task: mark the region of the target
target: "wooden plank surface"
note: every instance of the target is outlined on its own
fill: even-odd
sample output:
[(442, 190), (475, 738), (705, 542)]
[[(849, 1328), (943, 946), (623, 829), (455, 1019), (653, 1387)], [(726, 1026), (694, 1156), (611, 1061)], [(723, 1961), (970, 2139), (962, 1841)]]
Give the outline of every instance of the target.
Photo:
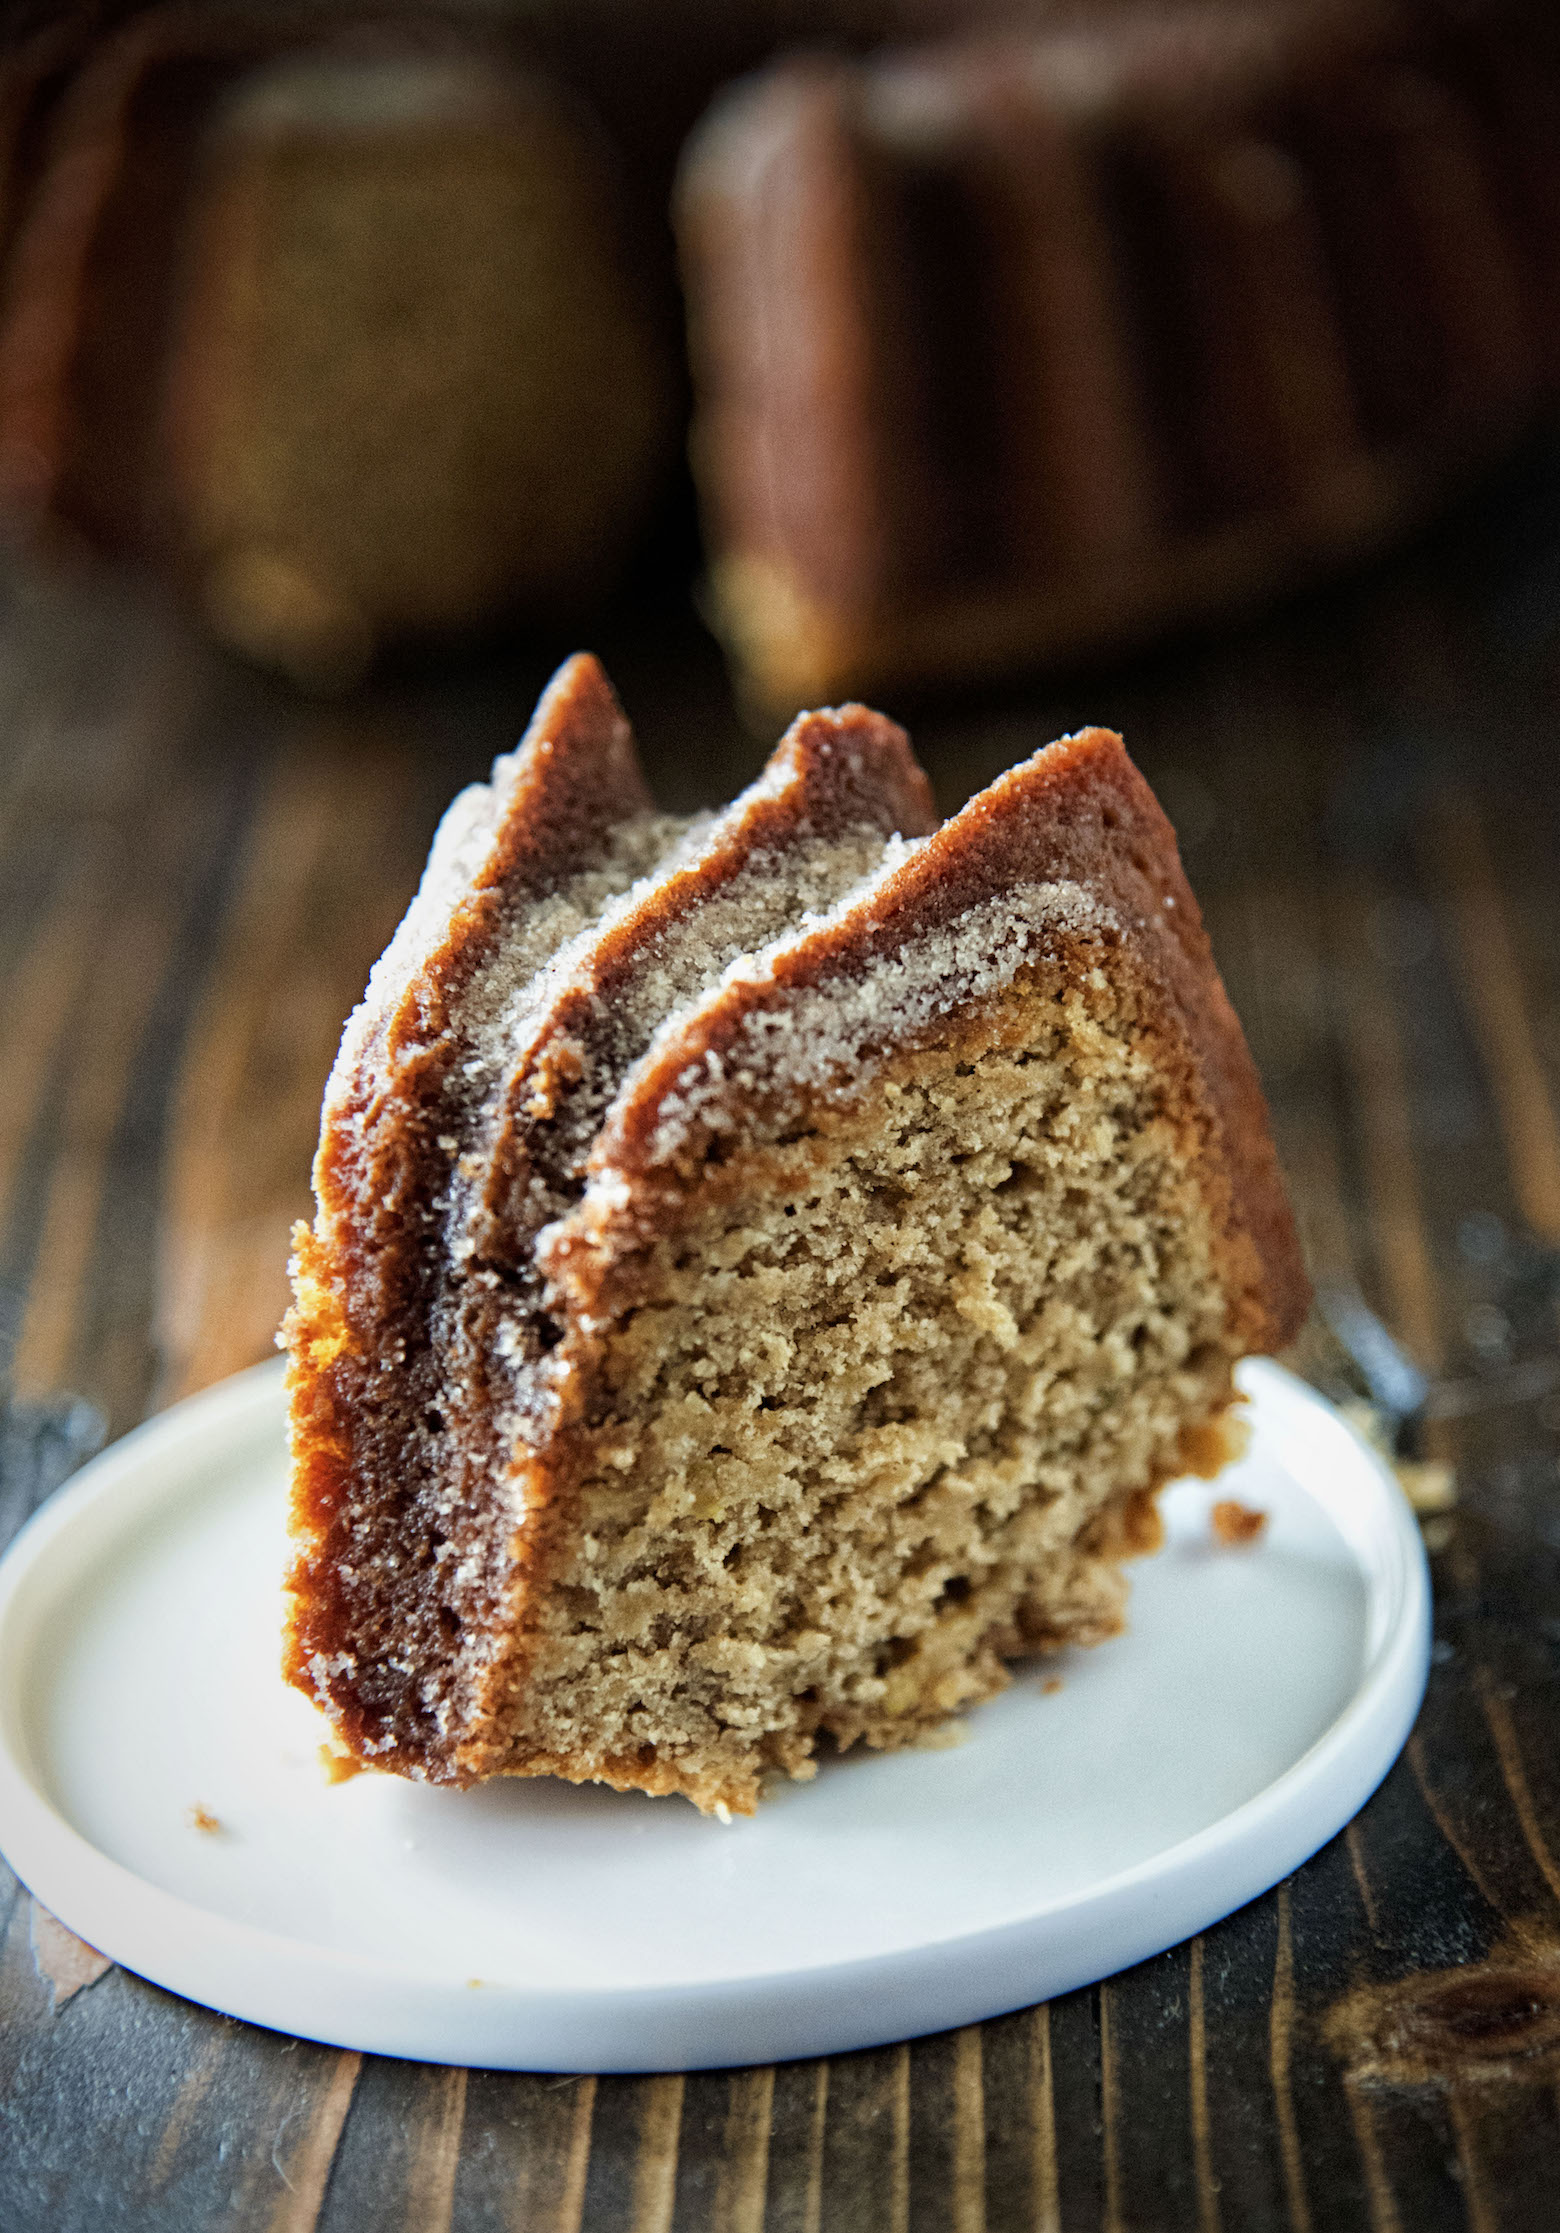
[[(1313, 1267), (1354, 1281), (1447, 1391), (1434, 1451), (1456, 1466), (1461, 1501), (1434, 1526), (1437, 1628), (1430, 1692), (1408, 1751), (1357, 1820), (1284, 1885), (1197, 1939), (1092, 1990), (957, 2033), (816, 2064), (639, 2079), (469, 2073), (336, 2052), (224, 2020), (90, 1958), (0, 1870), (0, 2225), (9, 2233), (111, 2228), (704, 2233), (1526, 2233), (1560, 2218), (1560, 1325), (1560, 950), (1560, 455), (1544, 444), (1407, 558), (1224, 641), (981, 701), (905, 710), (947, 808), (1046, 736), (1093, 719), (1117, 723), (1169, 806), (1265, 1080)], [(441, 805), (513, 740), (561, 643), (391, 676), (348, 705), (317, 706), (217, 658), (126, 584), (92, 581), (8, 584), (0, 634), (0, 1329), (10, 1389), (0, 1434), (0, 1533), (8, 1534), (104, 1434), (266, 1353), (282, 1303), (287, 1225), (304, 1209), (319, 1092), (343, 1016), (408, 896)], [(670, 592), (664, 609), (622, 612), (599, 638), (671, 807), (723, 799), (756, 769), (766, 745), (739, 723), (713, 650)]]

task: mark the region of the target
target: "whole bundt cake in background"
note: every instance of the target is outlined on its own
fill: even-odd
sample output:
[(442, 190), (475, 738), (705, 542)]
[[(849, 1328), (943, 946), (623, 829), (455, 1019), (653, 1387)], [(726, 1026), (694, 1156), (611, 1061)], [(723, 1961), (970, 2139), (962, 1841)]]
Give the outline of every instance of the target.
[(1448, 16), (1371, 0), (1169, 5), (1073, 10), (1053, 27), (877, 52), (863, 60), (786, 59), (723, 95), (689, 147), (677, 203), (697, 394), (693, 449), (707, 527), (715, 619), (755, 694), (776, 704), (966, 676), (1120, 643), (1261, 595), (1382, 542), (1524, 423), (1554, 378), (1560, 245), (1557, 43), (1507, 13)]
[(312, 681), (350, 680), (384, 642), (463, 631), (508, 614), (553, 620), (599, 598), (638, 532), (672, 442), (670, 353), (629, 250), (611, 149), (587, 113), (554, 79), (446, 26), (180, 13), (145, 18), (99, 49), (59, 99), (43, 166), (15, 235), (0, 325), (0, 501), (13, 517), (156, 563), (182, 581), (219, 635)]
[(688, 328), (710, 612), (750, 697), (778, 705), (947, 682), (1118, 646), (1252, 602), (1386, 542), (1529, 422), (1560, 376), (1560, 32), (1535, 0), (777, 0), (577, 0), (360, 8), (280, 12), (215, 6), (138, 13), (96, 35), (73, 16), (0, 64), (0, 515), (41, 541), (70, 537), (157, 565), (231, 643), (317, 683), (350, 680), (383, 644), (521, 619), (550, 625), (596, 600), (636, 545), (677, 435), (671, 182)]

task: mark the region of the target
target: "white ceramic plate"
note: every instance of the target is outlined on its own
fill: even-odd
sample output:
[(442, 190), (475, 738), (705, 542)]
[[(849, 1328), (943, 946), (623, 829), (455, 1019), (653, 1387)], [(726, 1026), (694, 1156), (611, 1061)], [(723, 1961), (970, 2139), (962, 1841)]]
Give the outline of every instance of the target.
[[(1018, 1676), (1010, 1692), (972, 1715), (957, 1749), (831, 1760), (811, 1785), (784, 1785), (751, 1820), (723, 1826), (682, 1803), (534, 1780), (450, 1793), (368, 1775), (331, 1787), (320, 1766), (321, 1720), (277, 1675), (284, 1471), (280, 1369), (249, 1372), (165, 1414), (102, 1455), (33, 1519), (0, 1566), (0, 1845), (35, 1894), (86, 1941), (157, 1983), (228, 2013), (340, 2046), (478, 2066), (629, 2071), (715, 2066), (832, 2053), (966, 2023), (1090, 1982), (1174, 1944), (1274, 1884), (1343, 1825), (1375, 1787), (1405, 1740), (1425, 1684), (1430, 1600), (1419, 1535), (1395, 1481), (1318, 1397), (1271, 1363), (1242, 1367), (1255, 1427), (1249, 1456), (1219, 1481), (1167, 1491), (1168, 1548), (1135, 1568), (1129, 1635)], [(1233, 1496), (1271, 1515), (1254, 1548), (1215, 1548), (1206, 1517), (1214, 1496)]]

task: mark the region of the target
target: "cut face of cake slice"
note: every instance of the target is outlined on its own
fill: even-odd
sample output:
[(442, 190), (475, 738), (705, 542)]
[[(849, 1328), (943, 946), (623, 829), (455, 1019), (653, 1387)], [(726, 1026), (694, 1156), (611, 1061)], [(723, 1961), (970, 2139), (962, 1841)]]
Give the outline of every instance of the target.
[[(1121, 1627), (1124, 1558), (1155, 1543), (1154, 1491), (1180, 1471), (1217, 1465), (1236, 1358), (1289, 1338), (1307, 1295), (1257, 1082), (1162, 814), (1116, 738), (1096, 730), (1043, 749), (937, 830), (901, 732), (855, 707), (800, 719), (757, 785), (714, 823), (672, 833), (634, 798), (580, 846), (656, 864), (533, 959), (541, 934), (513, 875), (479, 958), (465, 929), (484, 840), (448, 838), (346, 1044), (325, 1113), (315, 1231), (301, 1235), (293, 1346), (296, 1563), (288, 1666), (358, 1757), (435, 1781), (553, 1772), (750, 1812), (766, 1771), (809, 1774), (818, 1739), (899, 1746), (1003, 1685), (1005, 1660)], [(597, 669), (575, 662), (490, 798), (462, 810), (479, 830), (560, 759), (558, 705), (611, 706)], [(441, 971), (463, 987), (422, 1035), (408, 1098), (382, 1011), (415, 1009)], [(392, 1213), (375, 1173), (395, 1163), (404, 1181)]]

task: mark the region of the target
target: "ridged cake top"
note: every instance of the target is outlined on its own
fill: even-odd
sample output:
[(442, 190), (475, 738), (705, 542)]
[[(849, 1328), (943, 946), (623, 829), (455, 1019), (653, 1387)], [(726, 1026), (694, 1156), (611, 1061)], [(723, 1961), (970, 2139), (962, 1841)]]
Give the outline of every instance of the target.
[(759, 778), (722, 816), (690, 825), (680, 845), (560, 950), (527, 993), (523, 1028), (500, 1028), (488, 1056), (503, 1072), (479, 1138), (464, 1159), (455, 1210), (457, 1252), (516, 1266), (525, 1260), (528, 1236), (568, 1202), (611, 1098), (665, 1021), (698, 1000), (752, 950), (821, 916), (879, 868), (887, 843), (931, 829), (935, 820), (929, 789), (901, 731), (878, 715), (852, 708), (803, 716), (791, 728)]
[(1071, 971), (1127, 970), (1192, 1057), (1232, 1190), (1234, 1218), (1255, 1246), (1252, 1312), (1293, 1333), (1307, 1296), (1255, 1069), (1225, 992), (1167, 819), (1115, 733), (1093, 728), (1046, 746), (997, 780), (927, 839), (886, 847), (879, 869), (820, 923), (799, 925), (758, 953), (737, 958), (716, 987), (668, 1018), (617, 1094), (591, 1155), (591, 1184), (577, 1214), (545, 1244), (554, 1265), (581, 1246), (598, 1250), (656, 1217), (655, 1200), (681, 1193), (737, 1136), (771, 1136), (820, 1106), (849, 1103), (884, 1063), (958, 1026), (1040, 961), (1060, 957)]
[(420, 891), (348, 1031), (328, 1095), (317, 1177), (323, 1217), (377, 1228), (387, 1294), (434, 1231), (455, 1284), (440, 1302), (449, 1348), (473, 1360), (462, 1392), (492, 1417), (495, 1451), (549, 1432), (559, 1400), (546, 1289), (572, 1250), (628, 1244), (742, 1134), (773, 1129), (812, 1104), (849, 1101), (884, 1063), (989, 1000), (1045, 956), (1126, 953), (1191, 1044), (1221, 1125), (1242, 1223), (1264, 1261), (1290, 1260), (1289, 1228), (1256, 1077), (1216, 973), (1169, 825), (1114, 734), (1094, 729), (1045, 747), (938, 828), (927, 783), (898, 727), (860, 706), (800, 716), (755, 784), (720, 816), (681, 821), (655, 814), (638, 771), (628, 728), (597, 662), (582, 655), (559, 670), (520, 748), (449, 809)]

